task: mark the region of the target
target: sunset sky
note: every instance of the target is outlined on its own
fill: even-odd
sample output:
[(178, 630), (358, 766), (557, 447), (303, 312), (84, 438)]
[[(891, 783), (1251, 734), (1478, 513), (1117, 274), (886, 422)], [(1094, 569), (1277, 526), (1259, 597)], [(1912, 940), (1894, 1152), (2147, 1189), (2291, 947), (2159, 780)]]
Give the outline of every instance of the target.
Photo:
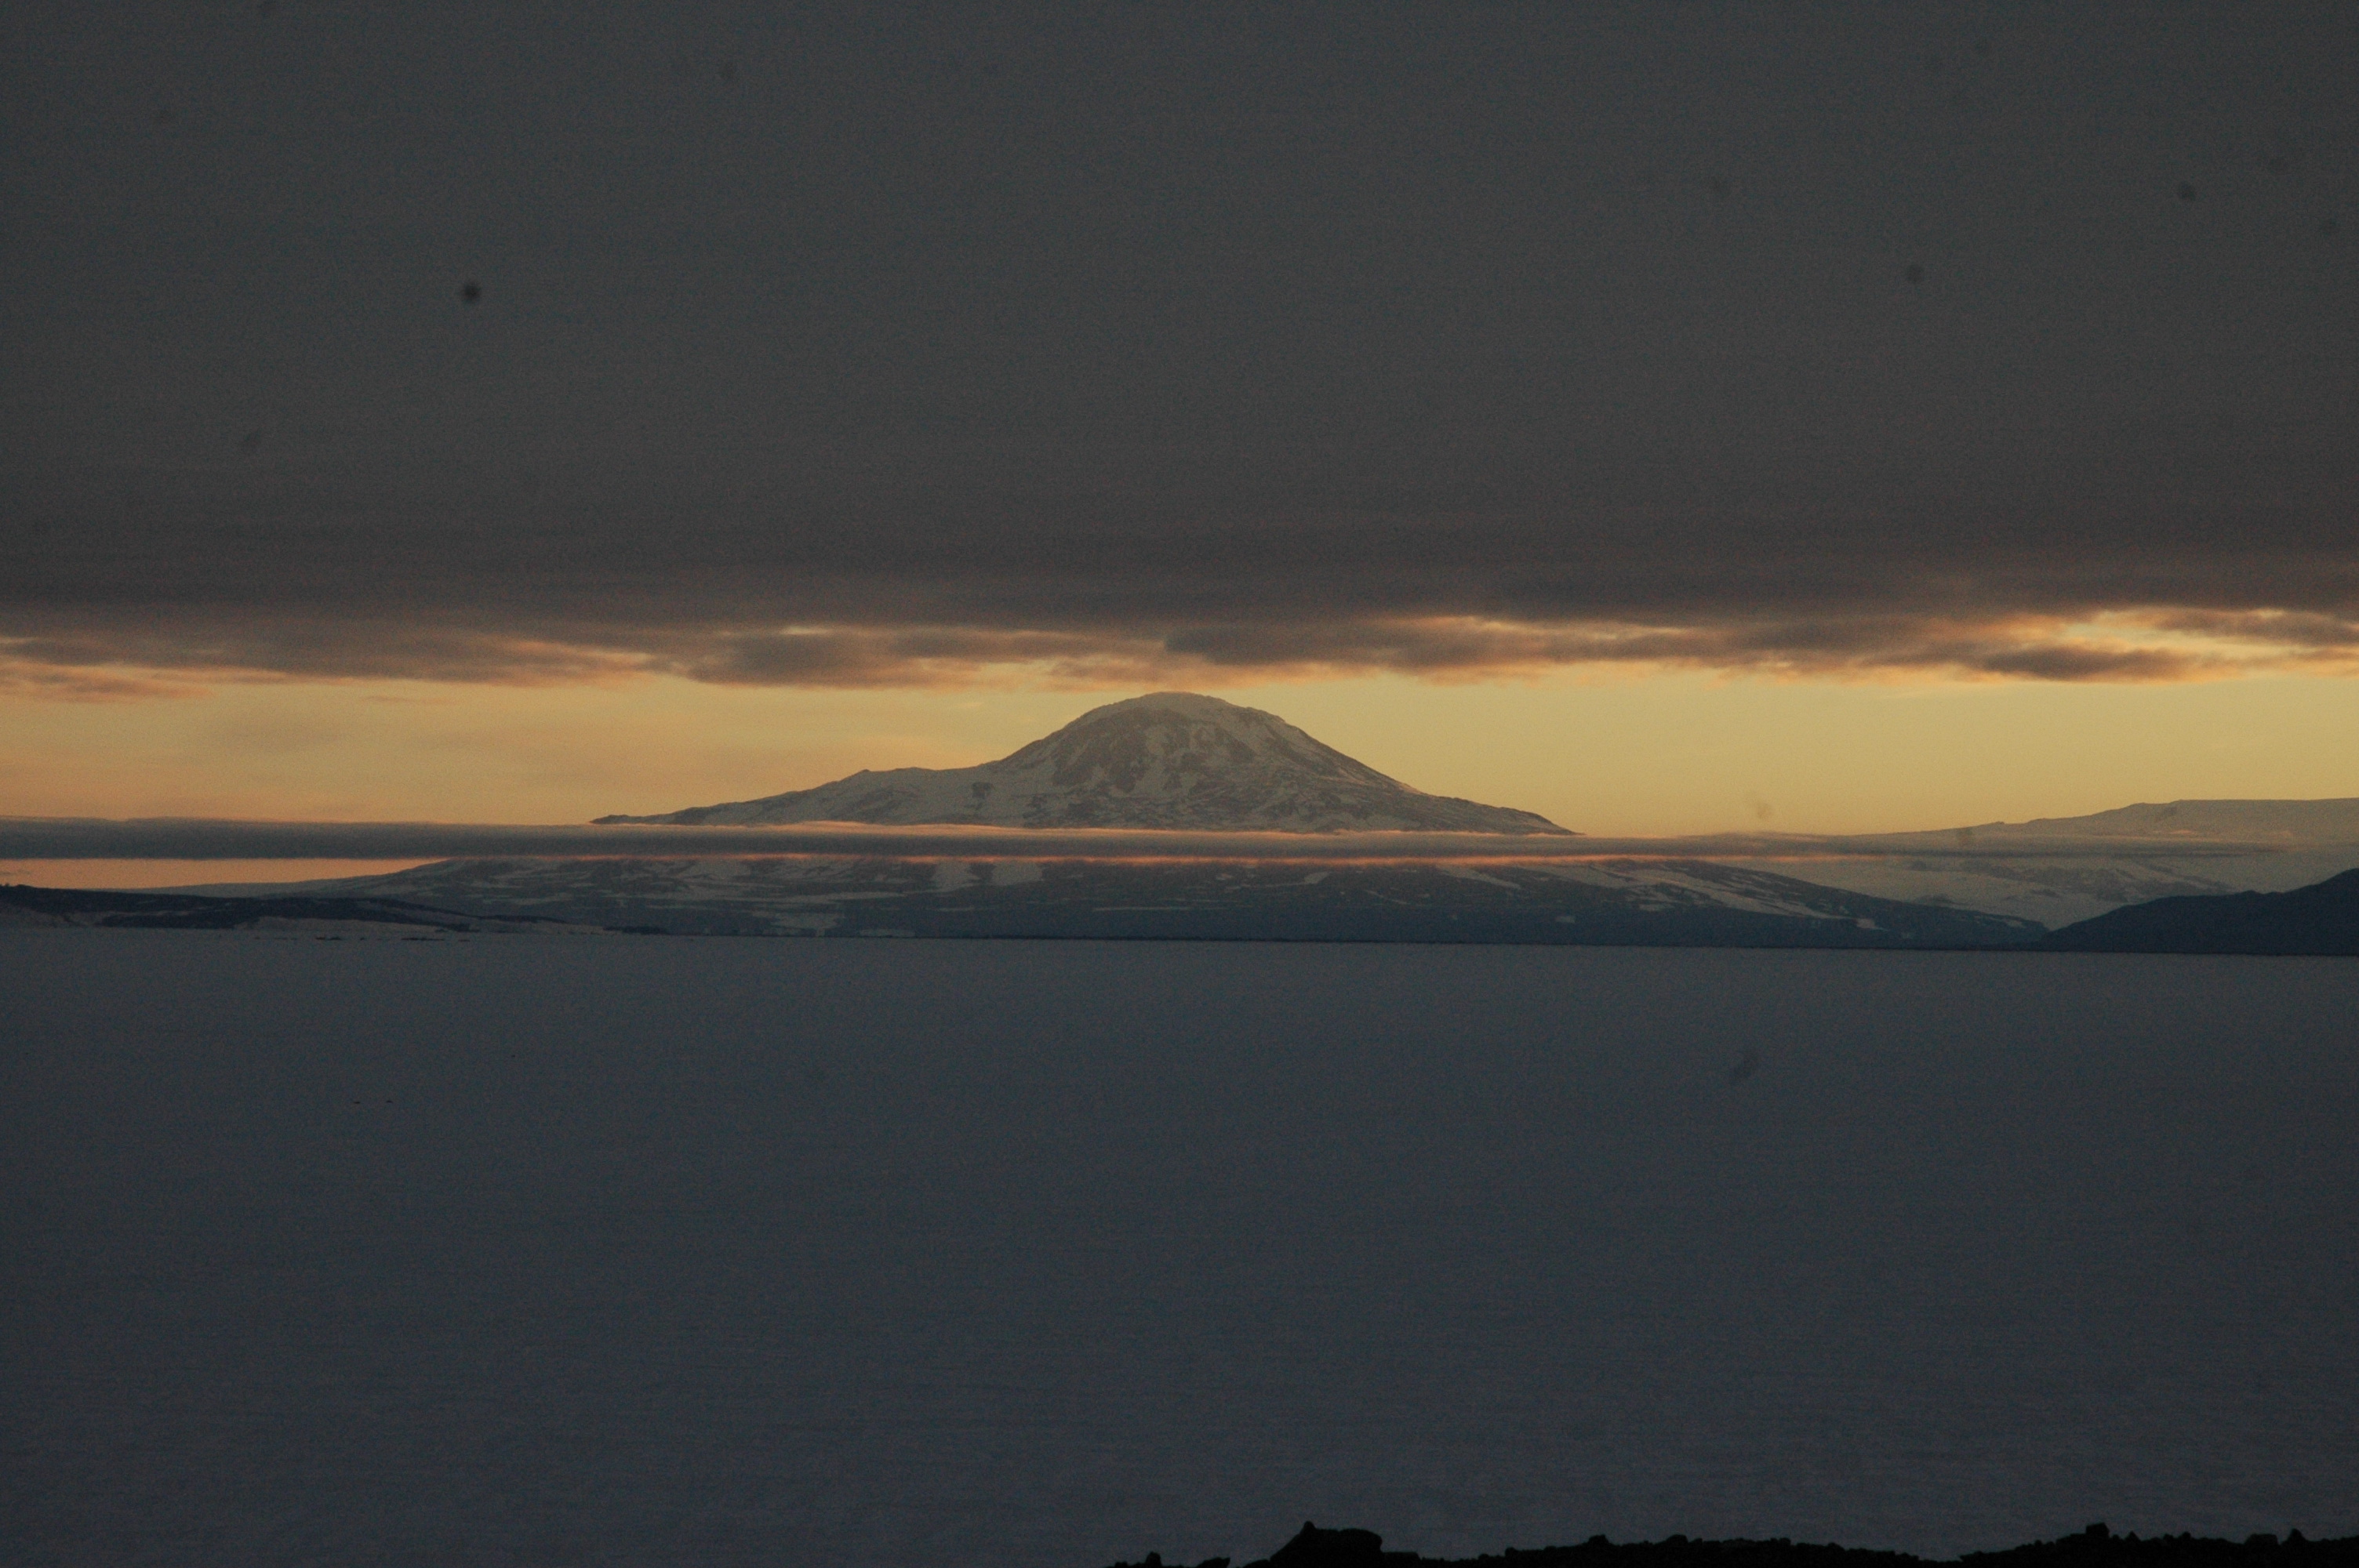
[(1865, 831), (2080, 813), (2145, 799), (2359, 795), (2359, 19), (2354, 7), (1125, 6), (999, 10), (254, 4), (11, 7), (0, 66), (0, 814), (568, 821), (780, 792), (866, 767), (969, 764), (1003, 754), (1103, 700), (1180, 687), (1265, 708), (1417, 787), (1536, 810), (1584, 832)]

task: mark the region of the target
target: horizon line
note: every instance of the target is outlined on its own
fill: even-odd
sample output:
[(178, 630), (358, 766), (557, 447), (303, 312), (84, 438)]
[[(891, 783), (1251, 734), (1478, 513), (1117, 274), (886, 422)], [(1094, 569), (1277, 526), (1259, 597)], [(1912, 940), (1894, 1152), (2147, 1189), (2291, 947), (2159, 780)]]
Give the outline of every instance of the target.
[(190, 817), (111, 818), (0, 816), (0, 859), (29, 860), (260, 860), (534, 858), (674, 860), (853, 854), (886, 859), (1471, 862), (1577, 861), (1632, 858), (1681, 859), (1986, 858), (2074, 858), (2103, 855), (2242, 856), (2359, 845), (2359, 837), (2269, 839), (2020, 830), (2033, 824), (2002, 824), (1868, 834), (1810, 834), (1763, 831), (1669, 836), (1596, 836), (1571, 833), (1501, 834), (1375, 829), (1310, 833), (1274, 829), (1032, 828), (962, 824), (886, 825), (832, 823), (713, 826), (663, 824), (496, 824), (415, 821), (312, 821)]

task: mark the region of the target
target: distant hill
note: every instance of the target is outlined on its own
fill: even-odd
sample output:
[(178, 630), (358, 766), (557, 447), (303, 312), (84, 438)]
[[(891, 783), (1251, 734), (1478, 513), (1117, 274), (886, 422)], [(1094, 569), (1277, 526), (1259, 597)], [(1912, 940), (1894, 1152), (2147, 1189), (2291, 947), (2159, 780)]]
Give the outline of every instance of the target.
[(2054, 950), (2153, 953), (2359, 956), (2359, 869), (2289, 892), (2167, 897), (2118, 909), (2050, 933), (2039, 945)]
[(2293, 890), (2359, 866), (2359, 798), (2189, 800), (2128, 806), (2080, 816), (1990, 822), (1940, 829), (1841, 836), (1839, 842), (1797, 838), (1794, 845), (1819, 857), (1807, 861), (1769, 849), (1756, 862), (1827, 883), (1887, 898), (1939, 903), (2028, 918), (2057, 931), (2120, 907), (2159, 899)]
[(815, 788), (647, 816), (608, 816), (599, 824), (748, 825), (824, 822), (901, 825), (970, 824), (1025, 827), (1100, 827), (1324, 832), (1378, 829), (1564, 835), (1569, 831), (1534, 813), (1419, 792), (1324, 744), (1274, 715), (1197, 694), (1159, 693), (1103, 706), (998, 761), (963, 769), (864, 771)]
[(1870, 839), (1903, 843), (1914, 840), (1935, 842), (1962, 834), (2010, 840), (2049, 838), (2296, 844), (2359, 844), (2359, 798), (2192, 800), (2133, 805), (2073, 817), (2037, 818), (2019, 823), (1990, 822), (1960, 828), (1865, 836)]

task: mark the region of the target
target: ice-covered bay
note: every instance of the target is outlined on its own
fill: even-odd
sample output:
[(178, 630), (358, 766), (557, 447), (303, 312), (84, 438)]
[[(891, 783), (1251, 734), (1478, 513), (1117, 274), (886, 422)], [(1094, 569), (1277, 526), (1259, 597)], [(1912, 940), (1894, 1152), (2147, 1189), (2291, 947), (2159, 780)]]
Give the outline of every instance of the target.
[(1266, 1552), (1309, 1516), (1431, 1552), (1664, 1533), (1783, 1535), (1952, 1552), (2109, 1520), (2115, 1530), (2359, 1531), (2359, 962), (2006, 955), (499, 937), (440, 943), (22, 931), (0, 935), (0, 1551), (9, 1563), (993, 1563), (1083, 1568), (1158, 1548), (1169, 1558)]

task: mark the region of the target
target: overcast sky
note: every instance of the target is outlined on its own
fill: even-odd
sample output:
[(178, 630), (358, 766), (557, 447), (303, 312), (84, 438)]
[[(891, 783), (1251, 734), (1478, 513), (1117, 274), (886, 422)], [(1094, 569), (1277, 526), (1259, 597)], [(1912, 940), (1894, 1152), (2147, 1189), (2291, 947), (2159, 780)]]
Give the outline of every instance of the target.
[(5, 555), (0, 614), (17, 682), (71, 694), (174, 667), (541, 680), (648, 667), (714, 681), (846, 684), (954, 680), (997, 661), (1148, 685), (1208, 671), (1481, 671), (1634, 657), (1739, 668), (1980, 670), (2031, 677), (2169, 677), (2226, 658), (2321, 669), (2359, 650), (2359, 7), (1092, 6), (1038, 11), (429, 6), (249, 1), (233, 5), (17, 5), (5, 22)]

